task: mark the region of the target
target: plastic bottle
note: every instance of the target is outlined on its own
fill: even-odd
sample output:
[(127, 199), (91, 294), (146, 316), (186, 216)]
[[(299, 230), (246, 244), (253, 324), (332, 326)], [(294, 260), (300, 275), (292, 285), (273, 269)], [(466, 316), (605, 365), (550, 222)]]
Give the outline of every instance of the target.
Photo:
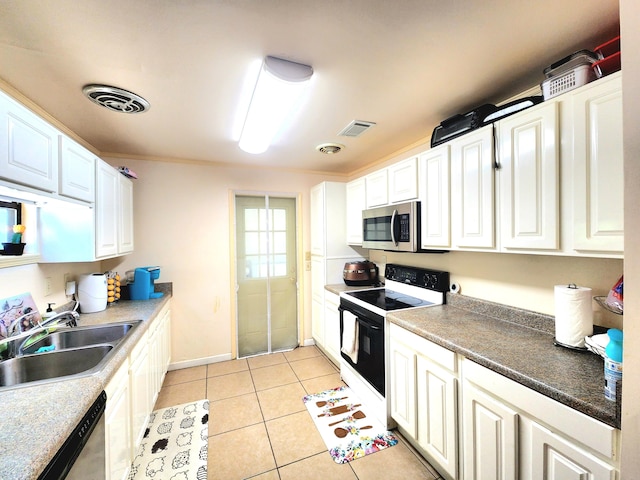
[(623, 332), (618, 329), (609, 329), (607, 333), (609, 337), (609, 342), (605, 348), (604, 369), (605, 383), (604, 390), (606, 399), (616, 401), (616, 385), (622, 381), (623, 337)]

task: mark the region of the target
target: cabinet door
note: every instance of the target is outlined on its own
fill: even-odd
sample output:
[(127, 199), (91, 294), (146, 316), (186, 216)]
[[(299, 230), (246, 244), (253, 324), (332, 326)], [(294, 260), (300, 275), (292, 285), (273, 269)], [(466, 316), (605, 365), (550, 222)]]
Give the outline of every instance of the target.
[(416, 411), (416, 356), (413, 350), (403, 343), (399, 342), (392, 336), (390, 340), (390, 392), (388, 393), (391, 405), (391, 416), (397, 423), (401, 427), (405, 430), (406, 434), (413, 438), (417, 438)]
[(463, 424), (464, 476), (465, 480), (486, 480), (490, 479), (513, 480), (518, 479), (518, 414), (498, 400), (484, 393), (469, 381), (464, 381), (463, 390)]
[(427, 249), (436, 247), (441, 248), (449, 248), (451, 244), (450, 225), (450, 145), (442, 145), (421, 155), (419, 161), (419, 186), (421, 205), (421, 247)]
[(89, 151), (67, 137), (60, 135), (59, 194), (65, 196), (92, 203), (95, 202), (95, 171), (96, 157)]
[(7, 180), (49, 192), (57, 192), (58, 186), (58, 138), (59, 132), (53, 127), (29, 110), (0, 92), (0, 177)]
[(616, 75), (610, 79), (601, 79), (573, 94), (574, 149), (573, 162), (573, 201), (574, 229), (573, 248), (578, 251), (592, 251), (611, 252), (622, 254), (624, 249), (624, 214), (622, 104), (622, 89), (620, 76)]
[(118, 175), (119, 183), (119, 191), (118, 198), (119, 202), (118, 215), (119, 220), (118, 229), (118, 254), (124, 254), (133, 252), (134, 248), (133, 221), (133, 182), (121, 174)]
[(490, 125), (451, 141), (451, 211), (452, 247), (463, 249), (495, 249), (494, 209), (494, 159), (493, 126)]
[(363, 177), (346, 184), (346, 210), (347, 222), (346, 226), (347, 236), (347, 243), (351, 245), (362, 245), (363, 236), (362, 212), (366, 207), (366, 190), (365, 179)]
[(397, 163), (388, 168), (389, 202), (394, 203), (415, 200), (418, 196), (418, 186), (417, 157), (413, 157)]
[(555, 250), (559, 249), (559, 166), (558, 135), (558, 102), (551, 101), (499, 122), (499, 152), (498, 156), (499, 170), (501, 247), (505, 249), (532, 249)]
[(382, 169), (370, 174), (365, 177), (366, 183), (366, 207), (369, 208), (380, 206), (388, 204), (388, 173), (387, 169)]
[(418, 354), (416, 367), (417, 385), (417, 436), (418, 444), (427, 452), (428, 460), (448, 473), (451, 478), (458, 478), (457, 419), (457, 381), (454, 375)]
[(335, 294), (325, 291), (324, 316), (324, 335), (325, 349), (330, 358), (335, 364), (339, 365), (340, 361), (340, 330), (339, 301), (339, 296)]
[(580, 449), (576, 446), (533, 421), (531, 437), (532, 447), (531, 480), (615, 480), (616, 472), (614, 467), (601, 461), (594, 456)]
[(117, 254), (118, 242), (118, 208), (119, 178), (120, 174), (112, 167), (98, 158), (96, 172), (96, 202), (95, 206), (96, 226), (96, 257), (101, 257), (114, 256)]
[(320, 184), (311, 188), (310, 193), (310, 212), (311, 216), (310, 223), (311, 245), (311, 255), (325, 255), (325, 239), (326, 235), (325, 228), (325, 216), (326, 212), (325, 205), (325, 184)]
[(136, 450), (143, 438), (148, 414), (152, 411), (152, 406), (153, 395), (151, 391), (151, 378), (152, 372), (146, 335), (139, 342), (132, 353), (129, 371), (130, 393), (131, 397), (132, 441), (132, 457), (135, 456)]
[(128, 381), (128, 365), (123, 365), (114, 376), (105, 389), (108, 399), (105, 414), (105, 456), (107, 480), (122, 480), (128, 477), (131, 462), (133, 458), (131, 454), (131, 424), (130, 393)]

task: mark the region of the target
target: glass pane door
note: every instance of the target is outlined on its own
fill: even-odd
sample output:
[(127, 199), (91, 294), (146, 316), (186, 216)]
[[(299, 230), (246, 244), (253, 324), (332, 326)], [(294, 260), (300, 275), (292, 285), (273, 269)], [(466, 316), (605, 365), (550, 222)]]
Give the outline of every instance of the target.
[(236, 196), (237, 310), (238, 356), (242, 357), (281, 350), (292, 349), (298, 345), (297, 323), (297, 275), (296, 252), (296, 198), (277, 198), (266, 196)]

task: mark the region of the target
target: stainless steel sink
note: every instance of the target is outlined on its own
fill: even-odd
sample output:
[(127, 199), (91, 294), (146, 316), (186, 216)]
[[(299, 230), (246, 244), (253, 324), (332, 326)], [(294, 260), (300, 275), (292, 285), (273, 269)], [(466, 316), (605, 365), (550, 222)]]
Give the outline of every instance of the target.
[(81, 373), (91, 374), (98, 370), (95, 370), (113, 349), (114, 345), (105, 344), (86, 347), (55, 351), (34, 355), (29, 355), (13, 358), (0, 362), (0, 387), (8, 387), (37, 381), (69, 376)]
[(22, 348), (22, 354), (34, 354), (39, 348), (53, 346), (55, 351), (105, 343), (116, 343), (123, 339), (130, 330), (140, 322), (122, 322), (102, 325), (70, 328), (61, 329), (49, 334), (43, 338)]
[[(21, 351), (18, 356), (0, 361), (0, 390), (25, 386), (34, 386), (42, 383), (92, 375), (102, 370), (117, 350), (122, 340), (142, 322), (141, 320), (130, 321), (91, 326), (84, 326), (72, 328), (61, 328), (40, 339), (37, 334), (33, 335), (35, 342), (24, 338), (14, 339), (13, 351)], [(39, 348), (54, 346), (53, 350), (40, 353), (36, 353)]]

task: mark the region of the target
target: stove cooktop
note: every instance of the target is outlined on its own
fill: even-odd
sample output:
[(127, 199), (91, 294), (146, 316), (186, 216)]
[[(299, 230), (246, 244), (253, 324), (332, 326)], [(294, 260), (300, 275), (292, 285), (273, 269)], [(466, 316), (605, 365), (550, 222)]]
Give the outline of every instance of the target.
[(364, 290), (360, 291), (346, 292), (349, 295), (366, 303), (387, 311), (391, 311), (396, 310), (414, 307), (420, 307), (433, 305), (433, 302), (417, 298), (406, 294), (383, 288), (378, 289)]

